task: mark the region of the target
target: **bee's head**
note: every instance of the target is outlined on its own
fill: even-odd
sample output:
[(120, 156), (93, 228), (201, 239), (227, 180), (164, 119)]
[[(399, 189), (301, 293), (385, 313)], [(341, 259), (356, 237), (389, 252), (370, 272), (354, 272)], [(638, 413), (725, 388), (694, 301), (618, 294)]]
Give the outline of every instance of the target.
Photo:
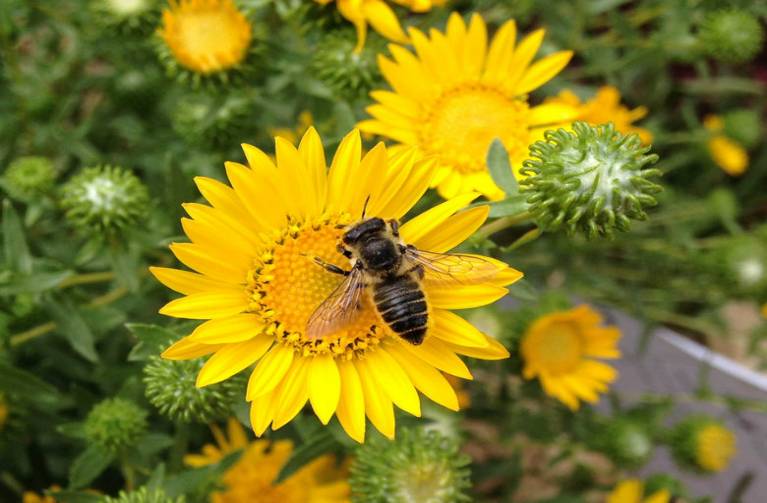
[(369, 237), (379, 235), (386, 230), (387, 226), (385, 221), (383, 219), (376, 217), (365, 219), (350, 226), (343, 235), (342, 240), (346, 245), (353, 246)]

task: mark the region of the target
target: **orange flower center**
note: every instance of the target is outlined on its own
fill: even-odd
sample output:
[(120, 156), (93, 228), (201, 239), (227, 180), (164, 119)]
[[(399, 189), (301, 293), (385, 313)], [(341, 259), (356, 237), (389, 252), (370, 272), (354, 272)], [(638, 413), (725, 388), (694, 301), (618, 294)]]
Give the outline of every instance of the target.
[(344, 280), (343, 276), (330, 272), (316, 263), (314, 257), (319, 258), (326, 262), (348, 270), (351, 263), (336, 250), (344, 228), (352, 221), (348, 215), (338, 215), (320, 219), (314, 222), (301, 222), (289, 218), (289, 225), (262, 255), (256, 266), (249, 275), (249, 288), (251, 299), (251, 311), (261, 316), (269, 327), (267, 333), (273, 333), (280, 341), (306, 356), (314, 354), (330, 354), (342, 359), (350, 359), (363, 354), (369, 348), (378, 344), (387, 333), (383, 328), (369, 296), (364, 294), (360, 312), (349, 325), (336, 333), (320, 339), (309, 339), (305, 333), (308, 320), (317, 308)]
[(437, 101), (428, 115), (421, 131), (420, 141), (424, 150), (445, 160), (444, 165), (448, 165), (465, 174), (485, 171), (487, 150), (496, 137), (502, 140), (512, 159), (524, 159), (527, 155), (529, 140), (528, 106), (524, 101), (513, 99), (496, 89), (479, 84), (464, 84), (443, 94)]

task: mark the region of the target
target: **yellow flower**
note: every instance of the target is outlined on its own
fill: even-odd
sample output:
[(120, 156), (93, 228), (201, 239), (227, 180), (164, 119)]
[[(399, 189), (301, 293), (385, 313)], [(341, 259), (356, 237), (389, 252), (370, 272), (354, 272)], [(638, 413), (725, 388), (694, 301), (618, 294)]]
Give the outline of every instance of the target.
[(228, 455), (239, 450), (243, 451), (238, 460), (223, 474), (222, 481), (226, 488), (211, 494), (211, 503), (241, 503), (245, 502), (280, 503), (304, 502), (311, 503), (339, 503), (348, 501), (350, 492), (345, 469), (337, 466), (333, 455), (324, 455), (310, 462), (292, 475), (279, 483), (275, 483), (275, 479), (293, 452), (293, 443), (289, 440), (277, 440), (272, 442), (265, 440), (248, 441), (245, 430), (235, 418), (228, 421), (228, 437), (215, 425), (211, 426), (217, 445), (208, 444), (203, 446), (201, 454), (188, 454), (184, 459), (186, 464), (193, 467), (201, 467), (216, 463)]
[(528, 145), (542, 138), (545, 130), (572, 121), (577, 110), (565, 104), (544, 104), (530, 108), (526, 95), (552, 78), (567, 64), (572, 56), (572, 51), (559, 51), (531, 64), (543, 40), (544, 30), (538, 30), (524, 38), (516, 46), (516, 26), (513, 20), (506, 23), (498, 30), (488, 49), (486, 25), (480, 15), (473, 15), (468, 27), (457, 13), (453, 13), (448, 21), (446, 33), (431, 29), (429, 38), (419, 30), (411, 29), (410, 33), (416, 54), (398, 45), (389, 46), (394, 60), (379, 55), (379, 67), (394, 91), (375, 91), (370, 95), (379, 102), (366, 110), (374, 119), (361, 122), (358, 126), (364, 131), (390, 138), (402, 145), (414, 145), (422, 155), (436, 157), (439, 169), (433, 183), (444, 198), (475, 190), (493, 199), (500, 199), (504, 194), (493, 182), (486, 167), (486, 155), (492, 140), (500, 138), (509, 152), (516, 174), (529, 153)]
[[(408, 38), (401, 26), (393, 10), (388, 6), (384, 0), (336, 0), (337, 7), (342, 16), (354, 24), (358, 41), (354, 52), (360, 52), (365, 44), (367, 33), (367, 25), (369, 24), (381, 35), (393, 41), (401, 43), (408, 43)], [(440, 6), (445, 4), (446, 0), (394, 0), (397, 4), (407, 7), (414, 12), (427, 12), (434, 6)], [(333, 0), (314, 0), (324, 6)]]
[(736, 437), (729, 429), (717, 423), (713, 422), (699, 429), (696, 438), (696, 447), (695, 451), (696, 460), (700, 467), (708, 471), (717, 472), (725, 469), (736, 452)]
[(527, 330), (521, 342), (521, 352), (524, 362), (523, 376), (527, 379), (538, 378), (546, 394), (556, 398), (573, 410), (578, 410), (580, 400), (591, 402), (598, 402), (598, 393), (606, 391), (609, 383), (615, 380), (617, 373), (611, 366), (595, 360), (595, 358), (612, 359), (619, 358), (620, 354), (617, 343), (621, 335), (617, 327), (612, 326), (604, 327), (600, 326), (603, 321), (600, 314), (587, 305), (583, 305), (570, 310), (552, 313), (536, 319)]
[(158, 32), (177, 61), (186, 68), (201, 74), (209, 74), (229, 69), (236, 66), (244, 60), (250, 47), (252, 36), (252, 28), (245, 16), (237, 8), (232, 0), (170, 0), (169, 5), (163, 12), (163, 25)]
[(668, 490), (663, 489), (643, 499), (644, 487), (643, 483), (639, 480), (633, 479), (629, 479), (619, 483), (608, 496), (606, 503), (669, 503), (671, 496)]
[[(56, 499), (49, 495), (40, 495), (32, 491), (24, 491), (22, 498), (22, 503), (56, 503)], [(52, 485), (49, 489), (55, 491), (60, 489), (60, 486), (56, 485)]]
[[(248, 382), (247, 398), (251, 403), (251, 424), (259, 437), (271, 423), (274, 430), (288, 423), (309, 401), (320, 420), (326, 424), (334, 413), (350, 436), (361, 443), (365, 434), (365, 415), (385, 436), (394, 437), (394, 405), (419, 417), (420, 399), (416, 390), (449, 409), (458, 410), (458, 398), (442, 372), (471, 380), (471, 374), (457, 354), (486, 359), (507, 358), (508, 352), (498, 343), (449, 310), (478, 307), (496, 301), (508, 292), (504, 287), (520, 278), (522, 274), (495, 260), (467, 257), (468, 264), (494, 264), (479, 274), (468, 270), (459, 275), (457, 284), (436, 280), (429, 271), (422, 283), (429, 302), (431, 324), (423, 344), (416, 346), (393, 334), (379, 318), (366, 291), (354, 319), (326, 337), (310, 339), (305, 328), (312, 313), (344, 279), (315, 263), (315, 257), (342, 268), (350, 265), (337, 248), (346, 225), (358, 221), (367, 200), (366, 216), (400, 220), (427, 190), (433, 173), (432, 162), (418, 162), (412, 150), (391, 157), (381, 142), (362, 157), (360, 133), (355, 130), (342, 140), (327, 172), (323, 143), (313, 127), (308, 130), (297, 149), (283, 138), (276, 138), (276, 166), (264, 152), (247, 144), (243, 146), (250, 167), (231, 162), (225, 164), (231, 186), (199, 176), (196, 184), (211, 206), (200, 204), (183, 205), (190, 217), (182, 219), (182, 226), (192, 242), (170, 245), (177, 258), (196, 272), (152, 267), (153, 274), (168, 287), (185, 295), (161, 308), (161, 313), (175, 317), (208, 320), (162, 354), (167, 359), (190, 359), (214, 353), (198, 373), (198, 387), (225, 380), (257, 362)], [(448, 201), (404, 223), (399, 229), (402, 242), (430, 252), (444, 253), (470, 236), (485, 220), (489, 209), (485, 205), (459, 212), (478, 195), (469, 193)]]
[(649, 144), (652, 140), (652, 134), (647, 129), (632, 125), (647, 115), (647, 108), (643, 106), (631, 109), (622, 104), (619, 90), (612, 86), (601, 86), (594, 97), (583, 103), (578, 96), (569, 90), (563, 90), (555, 97), (546, 99), (545, 103), (559, 103), (568, 105), (578, 108), (578, 113), (576, 120), (584, 121), (595, 126), (612, 122), (617, 130), (624, 134), (636, 133), (644, 144)]
[(724, 123), (720, 116), (710, 115), (704, 118), (704, 127), (712, 134), (707, 143), (709, 152), (714, 162), (724, 171), (729, 175), (736, 176), (743, 174), (748, 167), (749, 159), (748, 153), (744, 147), (734, 140), (728, 137), (723, 134)]

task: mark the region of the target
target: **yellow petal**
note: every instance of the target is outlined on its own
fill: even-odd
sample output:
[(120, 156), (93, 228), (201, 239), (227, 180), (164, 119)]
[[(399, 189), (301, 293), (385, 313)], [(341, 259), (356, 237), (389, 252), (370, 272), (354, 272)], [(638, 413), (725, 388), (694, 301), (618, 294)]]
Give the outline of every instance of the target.
[(427, 337), (421, 345), (417, 346), (404, 342), (401, 343), (401, 347), (432, 366), (452, 375), (466, 379), (474, 379), (464, 362), (441, 341), (435, 337)]
[(433, 232), (454, 213), (467, 205), (480, 195), (472, 192), (455, 197), (436, 206), (424, 212), (410, 220), (401, 226), (400, 231), (403, 240), (407, 243), (420, 247), (420, 240)]
[(228, 263), (222, 263), (214, 258), (202, 248), (192, 243), (174, 243), (170, 245), (171, 252), (185, 265), (198, 272), (215, 279), (233, 284), (240, 284), (245, 282), (247, 271)]
[(516, 42), (516, 25), (514, 20), (509, 20), (500, 27), (493, 38), (487, 56), (486, 68), (481, 80), (491, 83), (500, 82), (506, 77), (506, 73), (514, 55), (514, 50)]
[(213, 226), (229, 230), (239, 238), (246, 241), (253, 248), (257, 248), (261, 245), (261, 241), (258, 235), (258, 228), (255, 227), (253, 219), (248, 215), (241, 217), (233, 216), (216, 208), (197, 203), (185, 203), (181, 205), (193, 219), (206, 222)]
[(161, 354), (162, 358), (172, 360), (187, 360), (197, 358), (214, 352), (224, 346), (214, 344), (212, 345), (199, 343), (189, 340), (189, 337), (184, 337), (170, 346)]
[(275, 430), (286, 424), (296, 416), (306, 403), (308, 396), (308, 383), (309, 363), (306, 359), (301, 358), (293, 360), (292, 364), (281, 384), (275, 389), (274, 396), (279, 400), (275, 410), (272, 428)]
[(240, 200), (232, 188), (216, 180), (210, 178), (198, 176), (193, 179), (203, 197), (215, 208), (226, 214), (236, 220), (246, 222), (250, 220), (250, 216), (242, 205)]
[(615, 488), (609, 496), (606, 503), (640, 503), (642, 499), (643, 485), (641, 481), (635, 479), (631, 479), (622, 482)]
[(289, 368), (294, 357), (294, 350), (281, 344), (277, 344), (262, 358), (249, 378), (246, 394), (247, 399), (250, 401), (276, 388), (283, 378)]
[(382, 434), (388, 438), (393, 439), (395, 434), (395, 420), (392, 402), (383, 390), (379, 387), (375, 378), (369, 369), (364, 358), (354, 362), (359, 375), (363, 391), (365, 402), (365, 410), (372, 423)]
[(528, 119), (531, 126), (539, 127), (549, 125), (560, 124), (573, 121), (578, 118), (579, 112), (577, 107), (566, 104), (553, 102), (551, 103), (545, 103), (532, 107), (529, 111)]
[(340, 423), (349, 436), (360, 443), (364, 442), (365, 434), (365, 399), (360, 379), (357, 371), (353, 363), (349, 361), (338, 362), (338, 369), (340, 374), (341, 384), (341, 393), (336, 413)]
[(161, 267), (149, 267), (149, 271), (154, 275), (157, 280), (170, 289), (186, 295), (208, 291), (219, 291), (241, 289), (241, 287), (213, 279), (203, 275), (187, 271)]
[(260, 437), (273, 420), (274, 413), (274, 409), (277, 403), (274, 399), (273, 393), (269, 392), (257, 397), (252, 401), (250, 411), (250, 418), (251, 426), (256, 436)]
[(259, 228), (268, 229), (276, 229), (284, 225), (287, 209), (280, 195), (276, 181), (277, 171), (269, 159), (263, 162), (259, 160), (261, 155), (266, 156), (262, 151), (249, 146), (242, 146), (251, 154), (247, 157), (252, 160), (250, 169), (240, 163), (226, 162), (225, 167), (227, 177), (246, 207), (253, 220)]
[(427, 291), (428, 299), (433, 306), (444, 309), (465, 309), (483, 306), (494, 302), (505, 296), (508, 292), (506, 288), (490, 284), (460, 285), (429, 284)]
[(387, 349), (390, 353), (399, 363), (417, 389), (430, 399), (435, 402), (449, 409), (457, 411), (460, 407), (456, 393), (443, 374), (430, 365), (403, 348), (399, 345), (394, 344)]
[[(257, 248), (249, 243), (234, 232), (222, 231), (222, 227), (211, 222), (182, 218), (181, 223), (184, 231), (191, 241), (205, 251), (213, 259), (227, 262), (239, 270), (247, 270), (252, 264), (253, 258), (257, 252)], [(226, 240), (221, 239), (223, 235), (227, 236)]]
[(350, 200), (358, 195), (351, 190), (359, 176), (358, 170), (361, 156), (361, 138), (358, 130), (353, 130), (341, 142), (332, 161), (329, 173), (328, 200), (329, 211), (341, 211), (345, 210)]
[(384, 348), (380, 348), (365, 355), (367, 367), (373, 375), (379, 386), (397, 406), (415, 416), (420, 417), (421, 412), (418, 394), (408, 376), (399, 365), (396, 360), (391, 357)]
[(669, 503), (671, 499), (671, 494), (667, 489), (663, 489), (656, 492), (650, 496), (646, 498), (643, 503)]
[(448, 343), (448, 347), (456, 353), (475, 358), (487, 360), (496, 360), (508, 358), (510, 355), (507, 349), (502, 344), (492, 337), (486, 336), (487, 346), (483, 347), (475, 347)]
[(547, 56), (530, 66), (515, 89), (515, 94), (525, 94), (539, 87), (550, 80), (556, 75), (568, 64), (572, 57), (573, 51), (560, 51)]
[(161, 308), (159, 312), (165, 315), (179, 318), (198, 319), (207, 319), (231, 316), (242, 312), (248, 308), (248, 302), (244, 291), (233, 291), (231, 292), (204, 292), (192, 294), (172, 301)]
[(518, 82), (528, 69), (528, 65), (532, 61), (542, 42), (545, 34), (545, 30), (539, 29), (526, 36), (520, 43), (511, 61), (505, 71), (504, 87), (513, 93), (516, 88)]
[(401, 27), (395, 13), (381, 0), (367, 0), (362, 3), (363, 12), (367, 20), (376, 31), (385, 37), (393, 41), (401, 43), (407, 43), (408, 39)]
[(467, 32), (466, 43), (464, 47), (464, 54), (463, 59), (467, 75), (474, 79), (478, 79), (485, 65), (485, 60), (487, 49), (487, 32), (485, 23), (480, 15), (474, 13), (471, 18)]
[(292, 193), (290, 194), (291, 206), (293, 214), (298, 217), (304, 217), (310, 214), (316, 201), (314, 199), (315, 195), (310, 184), (314, 181), (309, 177), (304, 165), (303, 159), (296, 148), (288, 141), (278, 136), (275, 140), (275, 145), (277, 164), (279, 170), (281, 174), (282, 183), (290, 187)]
[(321, 355), (313, 358), (309, 366), (309, 398), (313, 408), (317, 416), (323, 424), (327, 424), (334, 413), (338, 405), (341, 392), (341, 379), (339, 371), (335, 361), (331, 355)]
[(432, 313), (432, 317), (434, 325), (431, 330), (431, 334), (447, 342), (461, 346), (465, 346), (483, 348), (488, 346), (489, 342), (486, 336), (470, 323), (458, 315), (446, 310), (436, 309)]
[(421, 198), (428, 189), (435, 172), (435, 163), (434, 159), (426, 159), (428, 160), (417, 161), (414, 165), (410, 176), (400, 190), (399, 194), (386, 207), (385, 213), (393, 218), (398, 219), (402, 218)]
[(243, 342), (252, 338), (260, 334), (264, 326), (264, 324), (259, 317), (253, 314), (244, 313), (224, 318), (212, 319), (203, 323), (196, 328), (189, 337), (193, 341), (209, 344), (226, 344)]
[(262, 357), (272, 344), (274, 340), (272, 336), (260, 335), (250, 340), (233, 344), (229, 344), (220, 349), (210, 358), (206, 362), (197, 376), (196, 387), (202, 387), (225, 380), (246, 368)]
[(476, 231), (486, 221), (489, 211), (489, 206), (479, 206), (459, 213), (449, 218), (441, 225), (437, 228), (435, 228), (421, 238), (416, 246), (421, 249), (441, 253), (449, 250), (453, 248), (464, 241)]
[(298, 149), (303, 159), (308, 172), (308, 176), (311, 181), (310, 186), (313, 193), (311, 196), (315, 203), (311, 214), (319, 214), (324, 210), (327, 193), (327, 167), (324, 150), (321, 139), (313, 125), (307, 131), (301, 139)]

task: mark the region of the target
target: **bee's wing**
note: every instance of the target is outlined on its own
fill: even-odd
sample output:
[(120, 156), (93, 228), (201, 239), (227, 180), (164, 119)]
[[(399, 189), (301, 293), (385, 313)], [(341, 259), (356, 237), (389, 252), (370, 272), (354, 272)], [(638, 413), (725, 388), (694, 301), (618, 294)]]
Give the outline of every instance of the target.
[(359, 313), (360, 302), (365, 285), (363, 274), (361, 269), (354, 267), (346, 278), (318, 307), (310, 317), (307, 323), (307, 334), (310, 339), (318, 339), (338, 331), (351, 322)]
[(404, 253), (406, 259), (412, 262), (423, 266), (425, 274), (424, 280), (439, 283), (466, 284), (490, 279), (502, 270), (502, 265), (486, 257), (468, 254), (447, 254), (424, 251), (409, 245)]

